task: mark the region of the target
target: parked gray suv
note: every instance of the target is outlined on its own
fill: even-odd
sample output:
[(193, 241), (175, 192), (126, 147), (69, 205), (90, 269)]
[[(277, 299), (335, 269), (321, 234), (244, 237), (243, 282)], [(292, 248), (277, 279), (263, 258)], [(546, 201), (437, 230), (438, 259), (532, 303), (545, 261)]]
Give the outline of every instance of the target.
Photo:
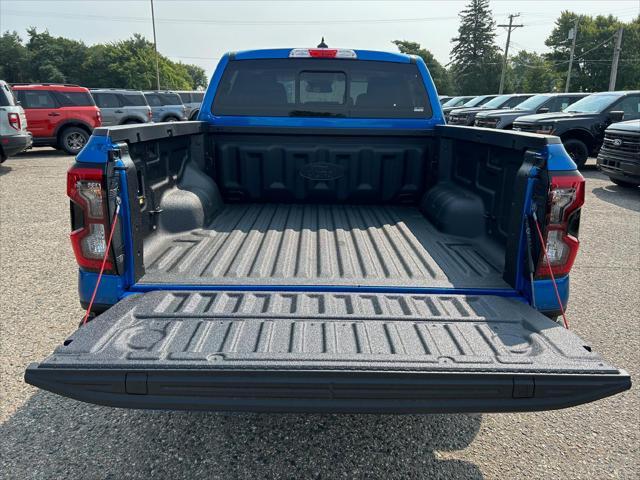
[(27, 128), (27, 121), (25, 113), (23, 109), (16, 100), (10, 87), (5, 81), (0, 80), (0, 163), (4, 162), (7, 158), (21, 152), (26, 149), (31, 147), (32, 143), (32, 137)]
[(141, 123), (147, 123), (152, 121), (152, 114), (151, 109), (147, 102), (145, 95), (140, 91), (121, 89), (90, 89), (91, 93), (97, 105), (100, 109), (102, 117), (102, 126), (106, 126)]
[(167, 122), (187, 120), (186, 108), (178, 94), (171, 91), (145, 91), (144, 94), (152, 111), (152, 117), (154, 122)]
[(187, 109), (186, 113), (188, 120), (195, 120), (200, 110), (200, 106), (203, 100), (205, 92), (203, 91), (176, 91), (181, 98), (183, 103)]

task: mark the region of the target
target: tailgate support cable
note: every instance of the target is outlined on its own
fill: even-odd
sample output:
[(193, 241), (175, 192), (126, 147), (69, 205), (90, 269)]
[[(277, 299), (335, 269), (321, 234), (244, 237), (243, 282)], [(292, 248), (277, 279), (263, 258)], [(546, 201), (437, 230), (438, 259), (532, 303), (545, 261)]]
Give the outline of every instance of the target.
[(538, 237), (540, 241), (542, 250), (545, 257), (549, 272), (560, 310), (563, 319), (564, 327), (569, 330), (569, 326), (564, 307), (562, 303), (557, 284), (550, 262), (544, 239), (542, 232), (535, 210), (533, 210), (532, 214)]
[(116, 197), (116, 208), (111, 226), (107, 243), (104, 255), (99, 272), (99, 273), (91, 298), (84, 317), (82, 322), (82, 326), (86, 324), (91, 313), (91, 310), (100, 284), (105, 267), (107, 259), (110, 253), (110, 249), (120, 209), (120, 201), (119, 197)]

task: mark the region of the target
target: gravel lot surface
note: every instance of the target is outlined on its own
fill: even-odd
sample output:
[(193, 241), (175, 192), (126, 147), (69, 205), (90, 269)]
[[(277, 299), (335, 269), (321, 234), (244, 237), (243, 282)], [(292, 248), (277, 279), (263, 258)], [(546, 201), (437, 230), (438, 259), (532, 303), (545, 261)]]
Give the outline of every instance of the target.
[[(439, 478), (461, 479), (554, 478), (561, 479), (640, 478), (640, 401), (638, 388), (599, 402), (562, 411), (529, 414), (400, 416), (270, 415), (141, 412), (93, 406), (37, 390), (23, 383), (23, 370), (28, 363), (42, 359), (76, 327), (82, 313), (76, 295), (76, 267), (68, 240), (68, 205), (65, 195), (65, 173), (72, 160), (51, 149), (36, 149), (0, 165), (0, 478), (14, 479), (235, 478)], [(584, 172), (587, 179), (587, 200), (582, 219), (582, 249), (572, 275), (572, 296), (568, 313), (572, 328), (612, 363), (628, 370), (637, 381), (640, 370), (640, 190), (628, 191), (614, 185), (592, 167)]]

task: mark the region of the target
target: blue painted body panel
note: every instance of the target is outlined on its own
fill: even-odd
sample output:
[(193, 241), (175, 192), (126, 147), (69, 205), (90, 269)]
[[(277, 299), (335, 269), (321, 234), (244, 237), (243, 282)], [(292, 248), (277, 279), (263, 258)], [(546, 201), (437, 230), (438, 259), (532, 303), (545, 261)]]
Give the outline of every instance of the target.
[(562, 144), (552, 144), (547, 146), (547, 170), (551, 172), (556, 171), (570, 171), (577, 170), (577, 166), (575, 163), (567, 153)]
[[(523, 223), (518, 254), (517, 281), (514, 289), (492, 289), (428, 288), (411, 286), (401, 287), (370, 286), (294, 285), (285, 286), (253, 285), (210, 285), (134, 284), (133, 233), (130, 228), (130, 207), (128, 203), (126, 173), (120, 171), (122, 208), (119, 220), (125, 243), (125, 272), (121, 275), (103, 275), (95, 300), (96, 304), (107, 305), (114, 304), (128, 295), (155, 290), (214, 290), (339, 292), (379, 293), (493, 295), (516, 298), (535, 305), (539, 311), (558, 311), (558, 304), (551, 280), (537, 280), (532, 287), (526, 268), (526, 246), (525, 221), (532, 209), (532, 194), (539, 172), (534, 168), (530, 174), (525, 205), (522, 213)], [(431, 130), (445, 122), (434, 84), (427, 68), (422, 59), (396, 53), (355, 50), (358, 58), (350, 61), (360, 61), (364, 60), (408, 63), (414, 61), (423, 78), (425, 87), (433, 108), (433, 116), (427, 119), (386, 119), (267, 117), (215, 116), (211, 113), (211, 106), (225, 69), (231, 59), (231, 54), (224, 54), (213, 75), (197, 120), (220, 126), (271, 126), (297, 128), (320, 127), (332, 128), (403, 129)], [(77, 157), (79, 163), (107, 163), (109, 150), (116, 148), (108, 136), (92, 136), (87, 144)], [(576, 170), (576, 166), (567, 154), (561, 144), (553, 144), (538, 154), (546, 158), (547, 171)], [(241, 51), (233, 55), (233, 61), (272, 58), (287, 58), (291, 49)], [(79, 270), (79, 294), (82, 302), (90, 301), (98, 274)], [(558, 288), (565, 306), (569, 295), (569, 276), (558, 279)]]

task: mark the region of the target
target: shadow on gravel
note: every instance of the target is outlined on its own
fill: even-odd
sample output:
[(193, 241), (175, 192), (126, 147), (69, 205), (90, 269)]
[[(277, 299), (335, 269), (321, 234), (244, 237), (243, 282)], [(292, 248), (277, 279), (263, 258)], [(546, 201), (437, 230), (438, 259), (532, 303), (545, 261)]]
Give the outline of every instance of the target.
[(108, 479), (135, 478), (345, 478), (438, 478), (483, 479), (478, 466), (468, 462), (437, 458), (435, 451), (451, 451), (463, 449), (471, 443), (478, 433), (482, 419), (481, 415), (307, 415), (285, 414), (222, 414), (175, 412), (149, 412), (107, 408), (85, 404), (39, 391), (0, 427), (0, 468), (11, 478), (97, 478)]
[[(640, 187), (634, 188), (627, 188), (621, 187), (611, 182), (611, 183), (603, 187), (597, 187), (592, 190), (593, 194), (599, 199), (608, 203), (636, 212), (640, 212)], [(595, 171), (583, 171), (581, 172), (587, 181), (587, 188), (589, 188), (588, 179), (600, 179), (607, 178), (599, 172)]]
[(0, 164), (0, 176), (7, 174), (10, 172), (11, 172), (12, 168), (11, 167), (6, 165)]

